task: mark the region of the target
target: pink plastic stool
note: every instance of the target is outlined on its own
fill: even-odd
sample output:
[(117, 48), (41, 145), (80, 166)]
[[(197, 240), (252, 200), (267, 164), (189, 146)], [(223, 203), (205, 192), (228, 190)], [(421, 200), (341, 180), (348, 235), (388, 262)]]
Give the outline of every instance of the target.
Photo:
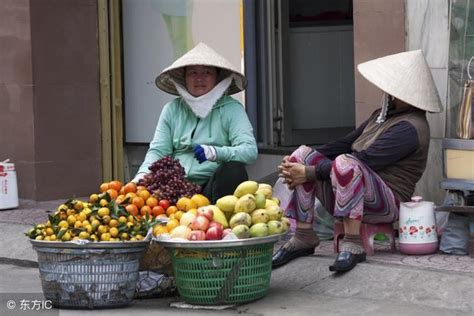
[[(360, 237), (365, 251), (367, 255), (372, 256), (374, 255), (374, 238), (375, 234), (379, 233), (383, 233), (389, 238), (391, 246), (391, 252), (396, 252), (395, 239), (395, 235), (392, 223), (374, 224), (362, 223), (360, 230)], [(334, 252), (339, 252), (339, 241), (344, 235), (344, 226), (342, 221), (336, 220), (334, 224), (334, 232), (333, 234), (334, 238), (333, 240)]]

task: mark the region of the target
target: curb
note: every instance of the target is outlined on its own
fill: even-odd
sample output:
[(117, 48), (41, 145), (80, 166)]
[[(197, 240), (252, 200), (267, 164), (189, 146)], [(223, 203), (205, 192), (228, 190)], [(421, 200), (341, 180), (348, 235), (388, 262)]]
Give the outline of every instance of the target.
[(32, 268), (37, 268), (39, 267), (38, 262), (29, 260), (21, 259), (15, 259), (3, 257), (0, 257), (0, 264), (7, 264), (21, 267)]

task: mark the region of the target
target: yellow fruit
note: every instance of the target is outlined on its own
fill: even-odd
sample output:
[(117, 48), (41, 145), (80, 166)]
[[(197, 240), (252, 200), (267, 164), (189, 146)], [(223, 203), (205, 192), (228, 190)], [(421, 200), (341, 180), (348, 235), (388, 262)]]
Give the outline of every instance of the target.
[(143, 240), (144, 238), (145, 237), (140, 234), (138, 234), (135, 236), (136, 240)]
[(87, 233), (90, 234), (91, 234), (93, 230), (92, 225), (88, 224), (88, 225), (83, 226)]
[(99, 225), (98, 229), (97, 227), (97, 231), (99, 234), (103, 234), (107, 232), (108, 230), (107, 226), (101, 225)]
[(257, 191), (258, 187), (258, 183), (254, 181), (245, 181), (241, 183), (240, 183), (235, 190), (233, 195), (234, 195), (239, 198), (247, 194), (253, 194)]
[(153, 235), (156, 236), (157, 236), (164, 233), (168, 233), (168, 231), (166, 227), (167, 226), (165, 226), (158, 224), (159, 225), (155, 225), (153, 229)]
[(205, 196), (201, 194), (196, 194), (191, 197), (192, 202), (193, 200), (199, 209), (199, 207), (200, 207), (209, 205), (210, 203), (209, 199)]
[(90, 235), (88, 232), (83, 232), (85, 231), (81, 232), (80, 232), (78, 237), (80, 238), (78, 239), (88, 239)]
[(103, 207), (98, 210), (98, 215), (102, 217), (107, 216), (111, 213), (110, 212), (109, 208)]
[(128, 233), (125, 232), (120, 235), (120, 239), (124, 240), (128, 240), (129, 238), (129, 237)]
[(224, 212), (233, 212), (236, 204), (239, 198), (233, 195), (227, 195), (222, 197), (216, 201), (216, 206), (219, 207), (220, 210)]
[(176, 206), (179, 209), (177, 210), (187, 211), (194, 208), (197, 208), (197, 204), (194, 201), (187, 197), (182, 197), (177, 201)]
[(92, 234), (90, 235), (90, 239), (94, 241), (98, 241), (99, 240), (97, 236), (98, 235)]
[(80, 201), (75, 201), (74, 208), (75, 210), (79, 211), (83, 209), (84, 207), (83, 203)]
[(266, 199), (265, 208), (267, 209), (271, 206), (278, 206), (278, 202), (277, 204), (274, 200), (268, 199)]
[(176, 219), (170, 219), (166, 225), (166, 227), (168, 231), (172, 231), (175, 227), (179, 226), (179, 221)]
[(99, 198), (98, 194), (91, 194), (89, 198), (89, 203), (92, 203), (93, 204), (97, 202), (98, 200), (99, 202)]
[(240, 197), (235, 206), (234, 213), (243, 212), (249, 213), (256, 209), (256, 203), (255, 196), (252, 194), (247, 194), (241, 197)]
[(119, 223), (118, 220), (114, 219), (111, 219), (109, 223), (109, 226), (112, 227), (117, 227)]
[(108, 203), (109, 202), (105, 199), (101, 199), (99, 202), (99, 205), (103, 207), (105, 207)]
[(55, 234), (54, 234), (50, 236), (49, 235), (49, 240), (52, 241), (56, 241), (56, 239), (57, 239)]
[(81, 221), (76, 221), (74, 224), (74, 228), (79, 228), (83, 227), (83, 225)]
[(114, 237), (118, 236), (119, 232), (117, 228), (115, 227), (111, 227), (113, 228), (110, 228), (109, 232), (112, 237)]
[(179, 222), (182, 216), (185, 212), (183, 211), (177, 211), (177, 212), (173, 214), (175, 218), (176, 218)]
[(73, 225), (74, 225), (74, 224), (76, 221), (76, 216), (74, 215), (69, 215), (67, 219), (68, 224)]
[(58, 227), (63, 228), (68, 228), (69, 225), (67, 221), (65, 220), (63, 220), (58, 223)]
[(100, 240), (105, 241), (110, 241), (111, 235), (108, 233), (103, 233), (102, 235), (101, 233)]
[(121, 223), (126, 223), (127, 221), (127, 217), (123, 216), (120, 216), (118, 220), (120, 224)]
[[(54, 234), (54, 230), (50, 227), (47, 227), (45, 231), (47, 236), (50, 236)], [(69, 227), (67, 226), (67, 224), (65, 228)]]
[(82, 211), (76, 216), (77, 220), (78, 220), (82, 222), (86, 220), (87, 220), (87, 216), (86, 212)]

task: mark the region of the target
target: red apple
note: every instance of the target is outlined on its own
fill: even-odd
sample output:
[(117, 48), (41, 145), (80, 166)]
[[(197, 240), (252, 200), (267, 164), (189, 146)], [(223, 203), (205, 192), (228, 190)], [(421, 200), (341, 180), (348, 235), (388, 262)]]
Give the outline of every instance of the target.
[(200, 230), (205, 231), (208, 229), (209, 225), (209, 219), (206, 217), (202, 215), (198, 215), (192, 222), (190, 228), (193, 230)]
[(206, 238), (206, 233), (204, 231), (198, 230), (192, 230), (189, 235), (188, 238), (188, 240), (192, 241), (205, 240)]
[(202, 215), (206, 217), (209, 221), (212, 221), (213, 219), (213, 212), (212, 208), (205, 206), (201, 207), (199, 207), (197, 211), (197, 215)]
[(222, 230), (224, 229), (222, 224), (219, 224), (221, 223), (215, 221), (211, 221), (209, 225), (209, 228), (214, 227), (218, 227)]
[(222, 238), (226, 237), (228, 234), (232, 232), (232, 229), (231, 228), (227, 228), (223, 230), (223, 234)]
[(222, 228), (217, 226), (215, 226), (208, 228), (208, 230), (206, 232), (206, 240), (221, 240), (223, 236), (223, 232)]

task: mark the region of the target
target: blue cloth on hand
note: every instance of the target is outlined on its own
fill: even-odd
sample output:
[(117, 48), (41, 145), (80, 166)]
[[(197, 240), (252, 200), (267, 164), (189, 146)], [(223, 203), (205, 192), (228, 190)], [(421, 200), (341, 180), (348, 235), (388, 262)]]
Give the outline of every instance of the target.
[(193, 148), (194, 153), (194, 157), (198, 160), (200, 164), (206, 161), (207, 160), (204, 149), (203, 148), (201, 145), (195, 145)]

